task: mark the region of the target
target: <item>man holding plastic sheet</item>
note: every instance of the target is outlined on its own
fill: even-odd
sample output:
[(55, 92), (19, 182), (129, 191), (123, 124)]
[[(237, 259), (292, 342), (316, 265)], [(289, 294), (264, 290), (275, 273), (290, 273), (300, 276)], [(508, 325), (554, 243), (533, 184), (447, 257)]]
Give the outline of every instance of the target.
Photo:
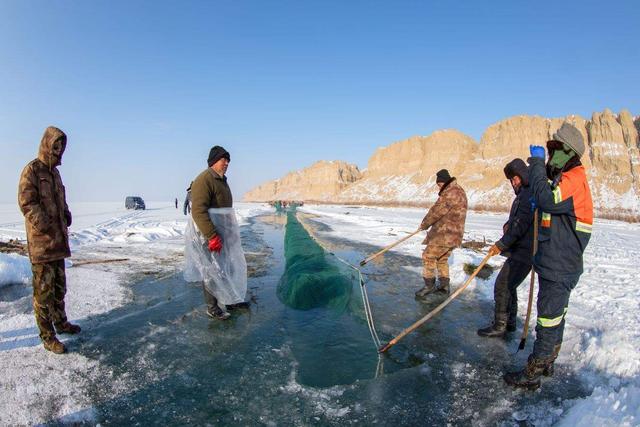
[[(209, 167), (194, 180), (191, 186), (192, 218), (199, 231), (207, 241), (207, 247), (210, 252), (219, 254), (222, 250), (224, 243), (209, 214), (208, 210), (212, 208), (231, 208), (233, 203), (232, 194), (225, 175), (230, 161), (230, 154), (222, 146), (214, 146), (210, 151), (207, 162)], [(207, 286), (203, 284), (204, 295), (207, 306), (207, 314), (213, 318), (225, 321), (231, 315), (219, 306), (218, 299)], [(230, 309), (249, 306), (245, 301), (231, 305), (224, 307)]]
[[(435, 204), (431, 207), (422, 222), (420, 228), (424, 230), (430, 229), (423, 243), (426, 247), (422, 254), (423, 262), (423, 273), (424, 287), (416, 292), (416, 296), (421, 298), (435, 292), (443, 293), (448, 295), (450, 291), (450, 281), (448, 263), (448, 259), (454, 248), (461, 246), (467, 211), (467, 198), (465, 192), (457, 183), (456, 179), (451, 177), (445, 168), (436, 173), (436, 183), (439, 188), (439, 197)], [(436, 269), (439, 277), (439, 286), (436, 288)]]
[(565, 122), (547, 143), (549, 154), (546, 168), (544, 147), (530, 146), (529, 171), (530, 184), (534, 202), (542, 213), (538, 243), (538, 249), (533, 262), (534, 269), (540, 278), (537, 305), (536, 341), (523, 371), (505, 373), (504, 380), (510, 385), (535, 390), (540, 386), (541, 375), (549, 376), (553, 374), (553, 365), (561, 347), (570, 294), (576, 285), (583, 270), (583, 254), (591, 235), (593, 219), (593, 204), (586, 174), (580, 160), (585, 151), (585, 147), (582, 135), (575, 127)]
[(516, 196), (512, 204), (508, 220), (504, 225), (504, 234), (490, 249), (490, 255), (496, 255), (502, 253), (507, 258), (494, 284), (494, 293), (495, 309), (494, 320), (492, 324), (477, 331), (478, 335), (486, 337), (504, 337), (505, 333), (515, 331), (516, 327), (517, 303), (517, 288), (530, 273), (532, 264), (533, 230), (533, 212), (530, 201), (531, 195), (529, 183), (527, 166), (522, 159), (516, 158), (507, 164), (504, 169), (504, 174), (511, 184)]

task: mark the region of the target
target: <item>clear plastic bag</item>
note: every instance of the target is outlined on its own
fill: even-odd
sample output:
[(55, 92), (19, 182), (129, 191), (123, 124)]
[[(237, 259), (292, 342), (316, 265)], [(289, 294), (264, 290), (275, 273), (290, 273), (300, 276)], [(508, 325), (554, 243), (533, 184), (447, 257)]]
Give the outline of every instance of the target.
[(223, 249), (217, 254), (208, 250), (208, 243), (189, 215), (185, 233), (185, 262), (184, 279), (188, 282), (196, 282), (203, 281), (206, 289), (218, 299), (219, 304), (227, 305), (244, 302), (247, 290), (247, 268), (244, 253), (241, 245), (240, 234), (235, 212), (233, 208), (208, 209), (209, 215), (223, 243)]

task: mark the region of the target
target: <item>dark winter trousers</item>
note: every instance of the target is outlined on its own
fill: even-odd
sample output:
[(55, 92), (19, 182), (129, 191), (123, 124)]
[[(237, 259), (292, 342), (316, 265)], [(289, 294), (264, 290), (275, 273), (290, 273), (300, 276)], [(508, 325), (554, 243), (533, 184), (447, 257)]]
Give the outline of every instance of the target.
[(64, 260), (60, 260), (47, 263), (42, 263), (32, 264), (33, 280), (33, 304), (36, 322), (40, 332), (40, 336), (43, 341), (49, 340), (55, 336), (54, 324), (59, 327), (67, 321), (64, 299), (66, 292), (66, 280)]
[(206, 303), (208, 307), (213, 307), (217, 306), (218, 302), (216, 297), (208, 291), (203, 282), (203, 286), (204, 298)]
[(538, 316), (536, 328), (536, 339), (532, 354), (535, 359), (547, 359), (552, 358), (554, 347), (562, 343), (565, 319), (571, 292), (579, 280), (580, 274), (564, 276), (557, 281), (548, 280), (539, 276), (539, 287), (537, 303), (537, 308)]
[(508, 324), (515, 326), (517, 313), (517, 289), (522, 282), (529, 274), (531, 270), (531, 263), (525, 263), (508, 258), (504, 264), (497, 277), (494, 286), (495, 313), (497, 318), (502, 313), (508, 317)]

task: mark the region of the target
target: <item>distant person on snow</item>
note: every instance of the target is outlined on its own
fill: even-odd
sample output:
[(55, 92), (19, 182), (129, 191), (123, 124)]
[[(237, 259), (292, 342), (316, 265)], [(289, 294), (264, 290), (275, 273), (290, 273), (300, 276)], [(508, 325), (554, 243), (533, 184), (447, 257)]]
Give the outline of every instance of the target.
[(175, 198), (175, 208), (178, 209), (178, 200), (179, 199)]
[(564, 123), (547, 143), (549, 154), (545, 168), (545, 149), (540, 146), (530, 146), (529, 176), (533, 202), (542, 213), (537, 252), (533, 261), (533, 267), (539, 277), (539, 286), (537, 304), (536, 340), (524, 370), (505, 374), (504, 379), (509, 385), (535, 390), (541, 385), (541, 375), (548, 376), (553, 375), (553, 365), (560, 351), (570, 295), (583, 271), (583, 253), (590, 239), (593, 221), (593, 203), (585, 170), (580, 160), (586, 149), (581, 132), (569, 123)]
[[(225, 175), (230, 161), (230, 154), (222, 146), (214, 146), (210, 151), (207, 162), (209, 167), (197, 176), (190, 187), (192, 204), (192, 217), (198, 229), (208, 242), (208, 249), (213, 252), (220, 252), (224, 243), (219, 235), (208, 213), (208, 209), (233, 207), (232, 194)], [(207, 307), (207, 313), (210, 317), (225, 321), (230, 315), (227, 311), (220, 308), (216, 296), (211, 294), (203, 284), (205, 300)], [(248, 303), (241, 303), (225, 307), (228, 309), (248, 307)]]
[(184, 215), (190, 214), (191, 212), (191, 205), (192, 203), (191, 198), (191, 194), (193, 182), (191, 182), (190, 186), (186, 189), (186, 193), (187, 192), (183, 206), (183, 209)]
[[(457, 183), (456, 178), (452, 177), (445, 168), (436, 173), (436, 183), (439, 188), (439, 197), (435, 204), (431, 207), (421, 223), (420, 230), (430, 229), (424, 242), (426, 246), (422, 254), (424, 287), (416, 292), (416, 296), (421, 298), (435, 292), (443, 293), (448, 295), (450, 291), (450, 281), (448, 260), (453, 250), (461, 245), (463, 236), (467, 210), (467, 198), (465, 192)], [(438, 274), (439, 286), (436, 286), (436, 270)]]
[(533, 225), (533, 212), (530, 201), (531, 193), (529, 185), (527, 165), (522, 159), (516, 158), (507, 164), (504, 169), (504, 174), (511, 184), (516, 196), (511, 206), (509, 217), (503, 228), (503, 236), (489, 249), (491, 256), (501, 254), (508, 257), (496, 279), (494, 286), (494, 293), (495, 309), (494, 320), (492, 324), (477, 331), (478, 335), (486, 337), (504, 337), (507, 332), (512, 332), (516, 330), (517, 307), (517, 288), (529, 274), (532, 267)]
[(67, 137), (61, 130), (55, 127), (48, 127), (45, 131), (40, 144), (38, 157), (26, 165), (20, 177), (18, 193), (18, 202), (25, 219), (29, 257), (32, 265), (33, 279), (33, 304), (36, 321), (44, 348), (56, 354), (63, 354), (67, 349), (56, 337), (56, 333), (61, 334), (65, 333), (74, 334), (79, 333), (82, 328), (68, 322), (65, 309), (66, 280), (64, 259), (71, 256), (68, 238), (68, 228), (71, 224), (72, 217), (66, 202), (65, 189), (57, 168), (60, 164), (66, 147)]

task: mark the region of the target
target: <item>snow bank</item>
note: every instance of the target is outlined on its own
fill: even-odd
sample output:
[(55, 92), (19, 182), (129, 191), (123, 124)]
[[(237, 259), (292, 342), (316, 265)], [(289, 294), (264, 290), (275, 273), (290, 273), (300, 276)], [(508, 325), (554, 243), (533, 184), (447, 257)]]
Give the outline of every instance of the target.
[(31, 265), (27, 257), (16, 254), (10, 254), (0, 253), (0, 287), (1, 287), (13, 284), (29, 284), (32, 276)]
[(575, 404), (564, 416), (557, 425), (563, 427), (584, 426), (588, 425), (597, 426), (626, 426), (630, 427), (640, 425), (640, 388), (633, 386), (618, 387), (616, 380), (611, 384), (596, 387), (593, 391), (592, 395), (584, 399), (577, 400)]

